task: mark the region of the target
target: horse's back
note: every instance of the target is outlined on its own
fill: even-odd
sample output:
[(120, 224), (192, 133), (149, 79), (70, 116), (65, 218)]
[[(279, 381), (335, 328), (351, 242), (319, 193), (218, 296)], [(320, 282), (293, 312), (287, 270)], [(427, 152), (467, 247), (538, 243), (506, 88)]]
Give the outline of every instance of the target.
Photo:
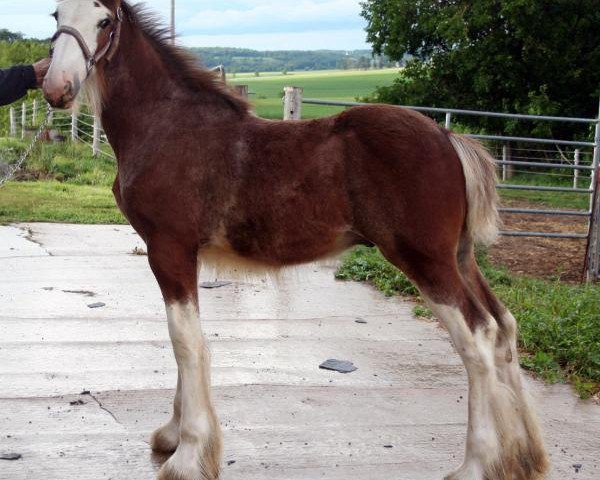
[[(448, 137), (448, 132), (427, 117), (409, 109), (380, 105), (353, 108), (338, 115), (335, 129), (345, 139), (346, 165), (349, 195), (352, 200), (354, 226), (361, 234), (375, 243), (390, 242), (403, 242), (406, 237), (416, 244), (425, 242), (437, 249), (436, 243), (448, 240), (454, 242), (459, 237), (464, 225), (466, 210), (465, 181), (460, 161)], [(441, 235), (442, 230), (447, 234)]]

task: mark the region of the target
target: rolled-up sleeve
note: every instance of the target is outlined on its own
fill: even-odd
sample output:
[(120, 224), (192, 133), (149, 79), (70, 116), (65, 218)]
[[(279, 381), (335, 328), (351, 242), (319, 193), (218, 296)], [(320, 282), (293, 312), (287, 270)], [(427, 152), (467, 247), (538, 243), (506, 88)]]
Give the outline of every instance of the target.
[(36, 78), (33, 66), (29, 65), (20, 65), (7, 69), (0, 69), (0, 105), (7, 105), (17, 100), (25, 95), (28, 90), (36, 87)]

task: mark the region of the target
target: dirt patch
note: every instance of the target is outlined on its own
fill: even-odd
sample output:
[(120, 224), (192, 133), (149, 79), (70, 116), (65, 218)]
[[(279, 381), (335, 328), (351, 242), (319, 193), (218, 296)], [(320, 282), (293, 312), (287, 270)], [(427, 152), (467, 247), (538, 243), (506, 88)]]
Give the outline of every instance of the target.
[[(504, 266), (514, 273), (546, 279), (555, 278), (570, 282), (578, 282), (582, 279), (586, 246), (586, 239), (561, 239), (530, 237), (503, 237), (490, 250), (490, 259), (494, 264)], [(587, 217), (522, 214), (502, 214), (502, 219), (504, 223), (503, 230), (512, 231), (523, 231), (587, 233)], [(516, 208), (545, 208), (538, 205), (520, 201), (504, 201), (502, 206)]]

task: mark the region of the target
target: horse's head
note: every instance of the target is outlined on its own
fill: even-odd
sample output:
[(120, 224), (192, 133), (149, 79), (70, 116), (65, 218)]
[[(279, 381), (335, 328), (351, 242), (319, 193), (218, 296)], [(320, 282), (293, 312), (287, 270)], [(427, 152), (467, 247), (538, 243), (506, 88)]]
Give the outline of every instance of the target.
[(52, 40), (52, 61), (43, 85), (44, 96), (51, 105), (58, 108), (70, 108), (86, 80), (99, 61), (110, 58), (116, 49), (122, 21), (121, 0), (57, 0), (57, 11), (53, 14), (57, 22), (57, 30)]

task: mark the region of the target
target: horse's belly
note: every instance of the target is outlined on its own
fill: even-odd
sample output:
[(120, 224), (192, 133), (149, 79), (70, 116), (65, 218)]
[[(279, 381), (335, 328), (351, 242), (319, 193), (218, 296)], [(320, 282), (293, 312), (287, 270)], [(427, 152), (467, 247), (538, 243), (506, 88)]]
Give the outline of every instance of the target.
[(361, 238), (346, 229), (334, 234), (312, 239), (305, 236), (290, 238), (278, 237), (257, 239), (250, 245), (245, 242), (241, 248), (223, 236), (216, 239), (209, 245), (199, 251), (199, 256), (202, 267), (214, 271), (215, 277), (244, 278), (276, 274), (282, 268), (330, 258), (342, 252), (353, 245), (365, 242)]

